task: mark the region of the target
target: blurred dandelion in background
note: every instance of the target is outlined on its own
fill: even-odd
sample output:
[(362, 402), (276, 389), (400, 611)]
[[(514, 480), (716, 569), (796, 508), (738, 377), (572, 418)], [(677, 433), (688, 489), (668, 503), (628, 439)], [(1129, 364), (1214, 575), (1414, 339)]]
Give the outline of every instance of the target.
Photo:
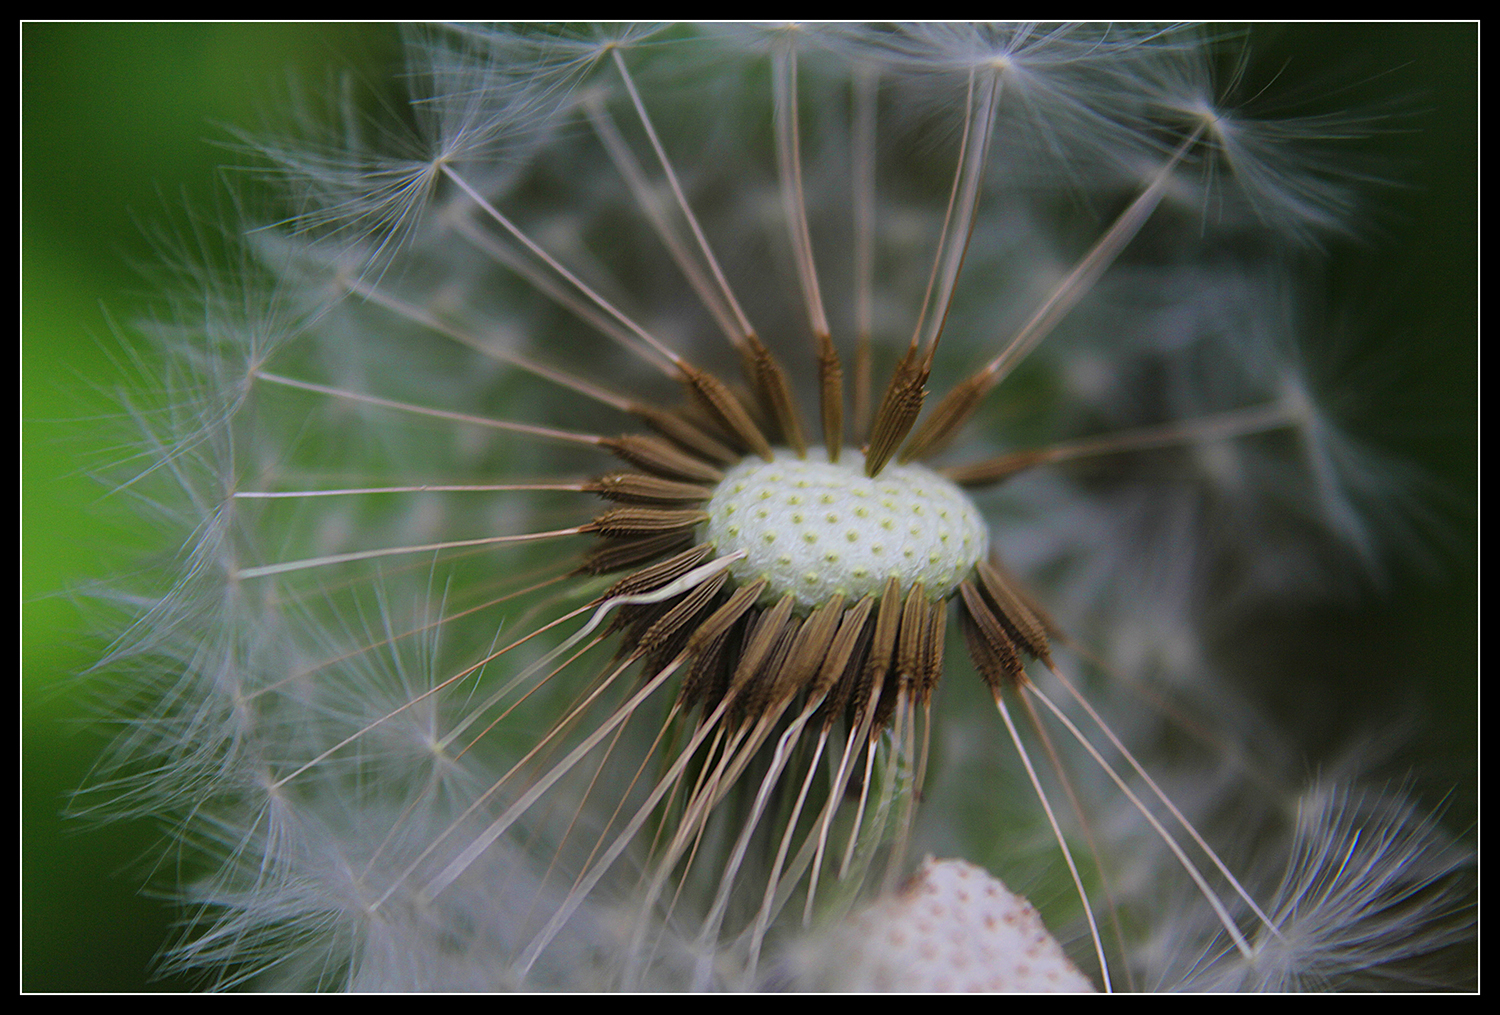
[[(194, 216), (197, 239), (161, 247), (164, 299), (132, 361), (144, 381), (122, 396), (138, 444), (110, 472), (114, 498), (160, 525), (171, 553), (91, 598), (125, 616), (96, 677), (118, 737), (75, 805), (81, 813), (161, 821), (170, 842), (157, 865), (184, 908), (161, 965), (220, 987), (391, 989), (925, 989), (948, 979), (891, 980), (853, 938), (913, 939), (899, 900), (977, 888), (1029, 928), (1032, 905), (1068, 954), (1054, 984), (1142, 990), (1467, 986), (1473, 975), (1468, 853), (1374, 741), (1353, 742), (1327, 661), (1358, 650), (1346, 612), (1412, 563), (1452, 555), (1444, 497), (1360, 425), (1422, 394), (1349, 338), (1329, 251), (1381, 239), (1367, 209), (1402, 179), (1375, 142), (1401, 125), (1400, 112), (1288, 95), (1238, 34), (1196, 28), (955, 26), (410, 30), (396, 88), (344, 74), (299, 95), (290, 129), (243, 134), (229, 222)], [(1422, 679), (1423, 653), (1338, 667), (1390, 692)]]

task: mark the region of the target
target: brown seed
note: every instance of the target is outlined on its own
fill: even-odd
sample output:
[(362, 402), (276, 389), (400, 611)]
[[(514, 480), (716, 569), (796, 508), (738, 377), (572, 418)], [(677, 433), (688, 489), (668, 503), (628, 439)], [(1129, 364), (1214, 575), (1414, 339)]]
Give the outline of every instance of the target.
[(767, 585), (766, 579), (760, 579), (750, 585), (741, 587), (700, 626), (689, 645), (689, 651), (698, 651), (709, 642), (725, 633), (753, 607)]
[(795, 601), (791, 595), (785, 595), (770, 609), (763, 612), (755, 625), (741, 650), (736, 668), (731, 678), (730, 693), (736, 696), (748, 696), (752, 689), (756, 677), (768, 659), (789, 622)]
[(785, 371), (769, 349), (754, 334), (747, 337), (745, 353), (746, 372), (759, 399), (764, 413), (779, 433), (783, 441), (800, 457), (805, 457), (807, 449), (796, 406)]
[(910, 348), (897, 366), (872, 423), (869, 444), (866, 451), (866, 475), (876, 477), (889, 461), (906, 437), (920, 413), (925, 399), (928, 369), (915, 348)]
[(709, 606), (727, 581), (727, 571), (720, 571), (690, 590), (664, 615), (639, 636), (631, 654), (635, 656), (657, 656), (674, 654), (673, 650), (686, 641), (693, 620)]
[(716, 484), (723, 479), (723, 473), (710, 463), (683, 452), (662, 438), (637, 435), (624, 435), (617, 438), (601, 438), (598, 443), (623, 460), (661, 476)]
[(971, 657), (994, 693), (999, 694), (1003, 687), (1013, 687), (1025, 678), (1024, 667), (1016, 647), (1002, 624), (977, 588), (968, 580), (958, 586), (963, 604), (964, 630)]
[(707, 513), (699, 510), (675, 510), (645, 507), (628, 506), (616, 508), (603, 512), (587, 525), (583, 527), (584, 531), (596, 532), (608, 538), (648, 536), (691, 528), (707, 520)]
[(929, 634), (926, 644), (926, 651), (921, 672), (921, 683), (916, 695), (916, 701), (921, 705), (930, 700), (931, 695), (943, 673), (944, 659), (944, 649), (949, 613), (947, 603), (942, 601), (932, 603)]
[(710, 500), (714, 492), (711, 487), (667, 479), (640, 473), (614, 473), (597, 478), (584, 488), (612, 500), (639, 503), (672, 503)]
[(666, 554), (677, 552), (691, 545), (694, 540), (692, 530), (680, 530), (642, 538), (607, 539), (586, 555), (578, 569), (579, 573), (597, 575), (607, 574), (654, 560)]
[(984, 591), (996, 609), (996, 615), (1005, 626), (1013, 641), (1022, 649), (1045, 662), (1050, 660), (1050, 650), (1046, 623), (1038, 616), (1011, 577), (986, 561), (979, 561), (975, 568)]
[(650, 592), (667, 585), (703, 562), (713, 553), (712, 547), (705, 545), (696, 545), (688, 550), (636, 572), (616, 582), (595, 603), (616, 597)]
[(770, 690), (773, 702), (789, 699), (813, 679), (829, 652), (838, 630), (843, 613), (843, 596), (836, 594), (811, 612), (799, 630), (797, 639), (780, 671), (776, 676), (776, 685)]
[(837, 350), (828, 334), (823, 333), (818, 336), (817, 351), (821, 411), (824, 441), (830, 463), (838, 461), (843, 443), (843, 374)]
[(768, 462), (773, 459), (772, 449), (762, 432), (752, 419), (737, 396), (722, 381), (705, 371), (682, 364), (685, 384), (692, 395), (730, 438)]
[(857, 672), (857, 665), (862, 659), (869, 637), (874, 631), (869, 619), (875, 604), (874, 596), (867, 596), (846, 611), (840, 621), (838, 631), (808, 692), (814, 697), (827, 696), (821, 709), (825, 727), (832, 724), (842, 711), (852, 690), (853, 681), (850, 675)]
[(934, 410), (918, 429), (902, 453), (901, 461), (906, 462), (927, 457), (941, 450), (967, 421), (994, 384), (991, 374), (980, 372), (962, 381), (940, 400)]
[(740, 456), (736, 452), (711, 436), (693, 421), (688, 419), (680, 412), (669, 411), (642, 403), (632, 403), (630, 410), (654, 430), (689, 453), (705, 459), (723, 464), (733, 464)]
[[(871, 698), (881, 691), (894, 656), (903, 608), (902, 591), (896, 578), (892, 577), (888, 581), (882, 593), (876, 615), (873, 636), (853, 697), (854, 721), (860, 723), (864, 722), (866, 709), (873, 703)], [(876, 732), (872, 728), (871, 737)]]

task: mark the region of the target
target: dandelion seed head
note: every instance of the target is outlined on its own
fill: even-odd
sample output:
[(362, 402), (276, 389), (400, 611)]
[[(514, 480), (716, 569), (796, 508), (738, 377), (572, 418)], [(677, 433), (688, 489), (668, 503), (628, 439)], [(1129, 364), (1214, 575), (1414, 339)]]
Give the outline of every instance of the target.
[[(1073, 959), (1047, 940), (1042, 968), (1023, 960), (1004, 984), (1112, 985), (1163, 953), (1151, 876), (1114, 822), (1162, 842), (1212, 917), (1184, 937), (1218, 942), (1223, 966), (1249, 960), (1273, 922), (1191, 823), (1252, 782), (1228, 763), (1207, 766), (1189, 792), (1162, 792), (1137, 758), (1166, 737), (1153, 688), (1217, 703), (1215, 635), (1236, 611), (1319, 579), (1329, 531), (1378, 557), (1378, 526), (1365, 525), (1360, 479), (1375, 467), (1346, 446), (1285, 349), (1293, 287), (1268, 254), (1279, 236), (1337, 228), (1341, 206), (1316, 172), (1206, 100), (1205, 38), (1183, 30), (1015, 26), (800, 27), (765, 31), (427, 28), (409, 37), (410, 116), (392, 128), (340, 93), (314, 135), (255, 142), (283, 195), (243, 236), (244, 273), (202, 274), (177, 331), (159, 328), (176, 372), (169, 413), (147, 420), (147, 477), (187, 531), (170, 583), (121, 642), (115, 659), (151, 660), (153, 704), (119, 748), (120, 770), (152, 758), (148, 779), (120, 778), (131, 812), (167, 814), (180, 825), (192, 916), (170, 961), (240, 984), (388, 989), (762, 987), (852, 911), (880, 912), (918, 849), (962, 839), (972, 859), (1059, 854), (1021, 890), (1071, 909)], [(997, 881), (957, 861), (921, 870), (938, 895)], [(959, 681), (992, 701), (984, 733), (942, 701)], [(1226, 193), (1220, 162), (1241, 186), (1222, 236), (1201, 206)], [(1017, 758), (1003, 774), (973, 758), (1008, 740)], [(1023, 899), (997, 888), (1001, 911), (1036, 916)], [(1126, 818), (1097, 804), (1124, 795)]]

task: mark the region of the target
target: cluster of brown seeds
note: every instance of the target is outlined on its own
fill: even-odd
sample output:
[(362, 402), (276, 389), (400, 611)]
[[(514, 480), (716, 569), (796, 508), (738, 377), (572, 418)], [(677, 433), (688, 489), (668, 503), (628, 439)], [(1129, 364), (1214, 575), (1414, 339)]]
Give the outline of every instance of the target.
[[(638, 470), (602, 475), (586, 488), (615, 504), (582, 528), (600, 538), (579, 569), (594, 576), (626, 572), (595, 603), (619, 602), (612, 629), (621, 634), (618, 658), (622, 666), (640, 661), (644, 681), (679, 674), (671, 716), (698, 716), (678, 758), (686, 792), (678, 807), (676, 836), (657, 852), (664, 870), (676, 865), (762, 747), (806, 736), (816, 742), (795, 778), (784, 773), (786, 761), (759, 759), (762, 797), (782, 780), (801, 789), (766, 887), (765, 922), (811, 863), (815, 885), (830, 824), (846, 793), (828, 792), (821, 814), (798, 823), (825, 746), (842, 740), (833, 785), (858, 790), (863, 814), (872, 780), (894, 799), (897, 780), (874, 774), (881, 739), (891, 731), (893, 747), (886, 762), (910, 773), (895, 840), (902, 845), (925, 767), (932, 694), (943, 672), (949, 598), (955, 598), (973, 662), (996, 693), (1023, 680), (1026, 657), (1048, 658), (1049, 619), (996, 560), (981, 561), (947, 598), (889, 577), (880, 592), (851, 602), (838, 593), (808, 610), (790, 592), (769, 587), (766, 579), (739, 582), (721, 567), (685, 590), (662, 593), (722, 558), (725, 551), (702, 540), (707, 505), (726, 467), (750, 454), (771, 460), (773, 440), (804, 456), (827, 453), (806, 444), (784, 369), (758, 341), (746, 363), (749, 395), (694, 367), (682, 371), (690, 399), (682, 409), (641, 414), (657, 434), (608, 439), (604, 446)], [(864, 471), (873, 477), (895, 456), (922, 407), (927, 368), (910, 354), (900, 363), (870, 426)], [(820, 390), (828, 459), (836, 459), (842, 439), (843, 396), (837, 354), (820, 342)], [(737, 813), (734, 826), (750, 831), (760, 815)], [(799, 826), (804, 838), (789, 867), (783, 870)], [(948, 413), (949, 428), (961, 425), (967, 413)], [(891, 856), (893, 876), (901, 860)]]

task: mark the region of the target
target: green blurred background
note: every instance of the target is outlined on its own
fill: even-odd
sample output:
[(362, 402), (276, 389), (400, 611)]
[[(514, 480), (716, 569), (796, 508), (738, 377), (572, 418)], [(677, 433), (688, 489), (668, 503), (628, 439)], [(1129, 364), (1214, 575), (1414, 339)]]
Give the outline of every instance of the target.
[[(23, 990), (172, 990), (192, 984), (150, 979), (149, 964), (170, 932), (171, 906), (140, 893), (160, 830), (141, 823), (100, 829), (60, 817), (70, 791), (81, 784), (103, 741), (75, 680), (101, 649), (98, 633), (87, 631), (69, 594), (90, 579), (106, 577), (130, 558), (131, 526), (87, 469), (120, 456), (111, 389), (125, 382), (115, 321), (129, 322), (149, 301), (136, 267), (152, 258), (149, 226), (180, 219), (183, 207), (214, 207), (228, 126), (256, 127), (299, 82), (317, 84), (329, 69), (354, 65), (376, 77), (397, 60), (397, 32), (391, 25), (146, 25), (28, 24), (22, 26), (22, 789)], [(1404, 394), (1390, 410), (1394, 447), (1442, 485), (1444, 530), (1436, 569), (1400, 568), (1385, 600), (1319, 617), (1315, 623), (1340, 627), (1334, 645), (1366, 644), (1358, 658), (1313, 659), (1306, 668), (1325, 676), (1318, 696), (1288, 695), (1285, 708), (1301, 712), (1334, 702), (1391, 699), (1390, 714), (1418, 714), (1424, 723), (1406, 760), (1433, 801), (1451, 789), (1449, 822), (1462, 832), (1476, 809), (1477, 554), (1477, 26), (1473, 25), (1321, 25), (1254, 28), (1251, 53), (1277, 92), (1338, 87), (1327, 109), (1378, 103), (1391, 114), (1382, 145), (1402, 186), (1380, 193), (1369, 243), (1336, 250), (1332, 306), (1352, 308), (1347, 327), (1396, 364)]]
[(153, 256), (148, 234), (157, 224), (182, 222), (184, 207), (211, 208), (222, 193), (217, 167), (234, 158), (214, 143), (230, 141), (228, 126), (256, 127), (297, 82), (320, 83), (331, 66), (385, 67), (396, 57), (397, 33), (392, 26), (182, 24), (154, 25), (27, 24), (22, 27), (23, 459), (22, 548), (23, 988), (29, 990), (165, 990), (191, 984), (149, 980), (150, 963), (170, 931), (171, 907), (139, 893), (160, 831), (143, 823), (101, 829), (60, 816), (103, 742), (73, 677), (88, 667), (103, 643), (96, 632), (81, 631), (81, 616), (68, 594), (82, 581), (107, 576), (128, 560), (129, 526), (87, 469), (124, 456), (107, 445), (122, 433), (109, 390), (126, 382), (114, 321), (129, 323), (149, 302), (138, 267)]

